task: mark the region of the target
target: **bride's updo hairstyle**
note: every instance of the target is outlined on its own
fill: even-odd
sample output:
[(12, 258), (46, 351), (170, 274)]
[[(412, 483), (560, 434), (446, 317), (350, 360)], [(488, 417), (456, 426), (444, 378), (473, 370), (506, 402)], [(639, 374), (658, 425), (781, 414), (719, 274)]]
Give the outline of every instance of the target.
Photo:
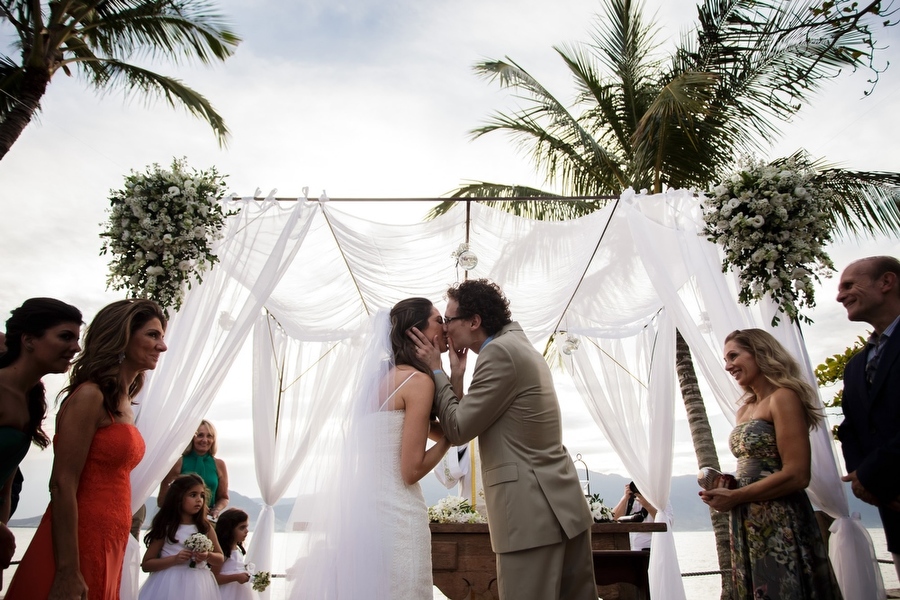
[(395, 365), (409, 365), (422, 372), (432, 376), (431, 370), (416, 354), (416, 347), (406, 333), (414, 327), (422, 331), (426, 329), (432, 313), (433, 305), (431, 301), (425, 298), (415, 297), (399, 301), (391, 310), (390, 315), (391, 329), (390, 338)]

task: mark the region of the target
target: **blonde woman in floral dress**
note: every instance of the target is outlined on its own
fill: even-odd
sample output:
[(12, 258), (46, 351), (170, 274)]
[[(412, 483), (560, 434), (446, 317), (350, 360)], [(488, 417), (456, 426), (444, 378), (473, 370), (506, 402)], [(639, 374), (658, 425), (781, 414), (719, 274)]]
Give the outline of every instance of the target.
[(725, 340), (725, 367), (746, 392), (744, 405), (737, 412), (737, 424), (730, 437), (731, 450), (738, 460), (737, 488), (729, 490), (723, 478), (717, 488), (700, 492), (703, 501), (718, 511), (731, 511), (733, 598), (760, 600), (833, 600), (841, 597), (809, 499), (804, 491), (810, 481), (811, 461), (809, 430), (822, 424), (823, 416), (814, 404), (815, 390), (802, 378), (799, 365), (771, 335), (759, 329), (733, 331)]

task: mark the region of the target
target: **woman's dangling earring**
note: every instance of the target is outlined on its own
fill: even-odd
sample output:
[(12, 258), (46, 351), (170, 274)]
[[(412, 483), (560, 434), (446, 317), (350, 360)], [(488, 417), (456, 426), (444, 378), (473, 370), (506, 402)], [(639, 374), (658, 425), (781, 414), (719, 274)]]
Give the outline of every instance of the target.
[(125, 358), (125, 352), (123, 351), (124, 352), (120, 352), (118, 356), (118, 364), (122, 364)]

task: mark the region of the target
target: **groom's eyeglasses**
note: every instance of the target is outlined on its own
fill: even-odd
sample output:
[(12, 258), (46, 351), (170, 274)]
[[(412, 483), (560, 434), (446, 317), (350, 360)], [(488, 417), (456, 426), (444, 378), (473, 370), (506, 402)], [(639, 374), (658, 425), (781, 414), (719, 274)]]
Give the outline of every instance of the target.
[(445, 316), (443, 318), (443, 324), (447, 325), (454, 321), (455, 320), (463, 319), (465, 317), (459, 316), (455, 316), (451, 317)]

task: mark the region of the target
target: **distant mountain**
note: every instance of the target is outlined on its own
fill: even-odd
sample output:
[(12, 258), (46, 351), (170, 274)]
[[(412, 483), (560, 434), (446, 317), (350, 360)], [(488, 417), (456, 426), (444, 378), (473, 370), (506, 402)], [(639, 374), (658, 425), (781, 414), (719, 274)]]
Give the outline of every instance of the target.
[[(250, 529), (254, 529), (261, 510), (263, 506), (263, 502), (261, 498), (254, 499), (243, 495), (233, 490), (229, 490), (229, 502), (228, 509), (241, 509), (249, 515)], [(294, 503), (294, 498), (283, 499), (274, 506), (276, 531), (284, 531)], [(148, 528), (154, 515), (158, 510), (156, 497), (150, 497), (146, 503), (147, 513), (144, 523), (143, 528)]]
[[(699, 488), (695, 476), (686, 475), (673, 477), (670, 499), (675, 517), (675, 531), (703, 531), (712, 529), (708, 508), (698, 497)], [(619, 475), (590, 472), (590, 493), (599, 495), (609, 507), (615, 506), (621, 497), (625, 486), (630, 480)], [(256, 522), (263, 505), (262, 499), (248, 497), (230, 489), (230, 508), (239, 508), (245, 511), (249, 516), (251, 530), (255, 529)], [(445, 496), (457, 494), (456, 488), (447, 490), (435, 477), (428, 475), (420, 482), (427, 506), (432, 506)], [(876, 508), (862, 502), (850, 494), (848, 485), (850, 512), (860, 514), (863, 525), (867, 527), (881, 527), (881, 521)], [(276, 531), (287, 531), (287, 523), (296, 498), (284, 498), (274, 506)], [(26, 519), (14, 519), (8, 524), (12, 527), (38, 527), (41, 515)], [(152, 496), (147, 502), (147, 515), (143, 525), (144, 529), (148, 528), (152, 518), (157, 511), (156, 498)]]

